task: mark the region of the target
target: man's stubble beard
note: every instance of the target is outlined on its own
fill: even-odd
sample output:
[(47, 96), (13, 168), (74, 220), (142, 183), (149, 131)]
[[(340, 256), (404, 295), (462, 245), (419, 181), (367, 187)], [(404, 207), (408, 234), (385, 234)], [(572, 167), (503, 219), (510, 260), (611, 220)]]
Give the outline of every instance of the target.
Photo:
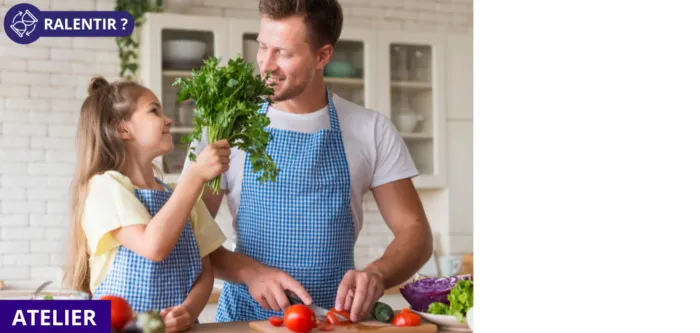
[(273, 95), (271, 99), (275, 102), (281, 102), (292, 99), (302, 94), (308, 84), (308, 82), (305, 83), (291, 88), (291, 89), (284, 91), (279, 95)]

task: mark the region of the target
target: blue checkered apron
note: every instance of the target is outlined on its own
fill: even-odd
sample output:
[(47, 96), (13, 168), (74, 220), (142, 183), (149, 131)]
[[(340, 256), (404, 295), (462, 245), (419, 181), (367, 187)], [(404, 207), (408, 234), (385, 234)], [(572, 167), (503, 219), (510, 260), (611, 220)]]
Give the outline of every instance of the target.
[[(240, 202), (237, 218), (237, 250), (266, 265), (283, 270), (302, 284), (312, 297), (314, 304), (328, 309), (334, 305), (338, 285), (346, 272), (354, 268), (355, 229), (350, 205), (351, 191), (350, 176), (337, 115), (331, 96), (327, 93), (329, 107), (330, 129), (323, 129), (314, 133), (306, 133), (270, 128), (271, 136), (267, 150), (280, 170), (276, 182), (259, 183), (256, 178), (259, 174), (253, 173), (249, 159), (245, 160)], [(221, 322), (266, 319), (272, 315), (280, 316), (284, 313), (263, 309), (250, 295), (246, 285), (226, 282), (219, 299), (216, 321)], [(268, 105), (264, 104), (260, 112), (266, 113)]]
[[(188, 220), (172, 252), (161, 262), (154, 262), (139, 255), (123, 246), (119, 247), (111, 268), (103, 282), (98, 286), (93, 294), (94, 299), (107, 295), (121, 296), (128, 301), (134, 311), (141, 312), (152, 310), (160, 310), (183, 303), (201, 272), (202, 268), (201, 260), (193, 229)], [(155, 215), (171, 196), (173, 190), (158, 180), (165, 187), (166, 191), (147, 189), (136, 189), (135, 194), (146, 207), (151, 216)]]

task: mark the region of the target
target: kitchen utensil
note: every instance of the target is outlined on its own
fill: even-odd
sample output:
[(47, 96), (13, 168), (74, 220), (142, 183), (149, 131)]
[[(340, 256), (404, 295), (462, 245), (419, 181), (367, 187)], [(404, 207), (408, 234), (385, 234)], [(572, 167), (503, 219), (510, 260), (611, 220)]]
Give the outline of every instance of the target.
[[(323, 308), (312, 304), (311, 305), (307, 305), (315, 314), (317, 318), (321, 319), (325, 318), (329, 311), (329, 310)], [(284, 291), (289, 300), (291, 304), (304, 304), (303, 301), (288, 291)], [(350, 318), (346, 318), (346, 317), (340, 314), (336, 314), (337, 317), (343, 318), (347, 321), (350, 321)]]
[(168, 62), (194, 62), (203, 59), (206, 51), (207, 44), (203, 41), (182, 39), (175, 39), (171, 40), (163, 41), (163, 59)]
[(34, 292), (31, 299), (36, 299), (36, 298), (42, 290), (52, 283), (52, 281), (45, 281), (47, 282), (42, 283)]
[(462, 260), (462, 256), (452, 255), (444, 255), (439, 258), (440, 271), (442, 275), (447, 277), (452, 276), (459, 274), (461, 270)]
[[(419, 326), (407, 327), (399, 327), (377, 321), (362, 321), (364, 322), (344, 325), (334, 325), (333, 332), (353, 333), (358, 332), (364, 332), (369, 331), (379, 333), (436, 333), (438, 329), (437, 325), (423, 321)], [(279, 327), (272, 326), (268, 321), (253, 321), (249, 323), (249, 327), (255, 331), (262, 333), (290, 333), (291, 331), (287, 328), (283, 326)], [(310, 332), (322, 332), (316, 328)]]
[(424, 120), (424, 118), (421, 114), (414, 112), (402, 112), (396, 115), (397, 126), (400, 131), (407, 133), (411, 133), (415, 131), (417, 126), (420, 122)]
[(356, 68), (350, 63), (347, 61), (335, 60), (328, 63), (324, 69), (324, 75), (328, 77), (354, 77), (356, 74)]
[(195, 105), (192, 100), (188, 100), (180, 103), (177, 108), (178, 112), (178, 125), (183, 126), (193, 126), (193, 116)]

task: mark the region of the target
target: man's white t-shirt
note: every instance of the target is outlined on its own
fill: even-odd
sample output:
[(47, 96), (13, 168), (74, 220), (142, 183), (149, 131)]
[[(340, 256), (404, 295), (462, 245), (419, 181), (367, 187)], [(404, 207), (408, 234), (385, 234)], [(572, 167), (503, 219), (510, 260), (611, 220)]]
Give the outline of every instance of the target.
[[(393, 124), (386, 116), (348, 101), (335, 94), (333, 100), (337, 112), (351, 180), (351, 208), (357, 237), (363, 225), (362, 197), (369, 190), (393, 181), (418, 176), (418, 171), (404, 141)], [(311, 133), (330, 127), (330, 119), (327, 106), (320, 110), (306, 114), (294, 114), (275, 109), (270, 105), (267, 115), (270, 119), (270, 127), (300, 132)], [(228, 207), (233, 218), (232, 222), (235, 230), (246, 153), (232, 146), (229, 169), (222, 175), (221, 190), (228, 190), (226, 196)], [(208, 145), (206, 133), (203, 133), (201, 142), (192, 142), (197, 155)], [(187, 168), (190, 162), (187, 157), (183, 171)]]

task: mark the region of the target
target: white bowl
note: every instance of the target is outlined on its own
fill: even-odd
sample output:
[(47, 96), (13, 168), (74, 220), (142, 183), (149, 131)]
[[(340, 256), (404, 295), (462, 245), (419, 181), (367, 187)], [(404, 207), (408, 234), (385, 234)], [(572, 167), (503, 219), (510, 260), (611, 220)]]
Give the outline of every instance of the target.
[(203, 59), (205, 54), (207, 45), (205, 42), (194, 40), (169, 40), (163, 42), (163, 58), (165, 61), (176, 62), (194, 62)]
[[(409, 310), (419, 315), (422, 319), (435, 324), (442, 330), (458, 331), (469, 332), (473, 332), (468, 323), (469, 319), (465, 319), (464, 323), (459, 322), (456, 317), (449, 315), (437, 315), (418, 311), (411, 309)], [(473, 309), (469, 309), (468, 312), (467, 318), (471, 319), (469, 313)]]

